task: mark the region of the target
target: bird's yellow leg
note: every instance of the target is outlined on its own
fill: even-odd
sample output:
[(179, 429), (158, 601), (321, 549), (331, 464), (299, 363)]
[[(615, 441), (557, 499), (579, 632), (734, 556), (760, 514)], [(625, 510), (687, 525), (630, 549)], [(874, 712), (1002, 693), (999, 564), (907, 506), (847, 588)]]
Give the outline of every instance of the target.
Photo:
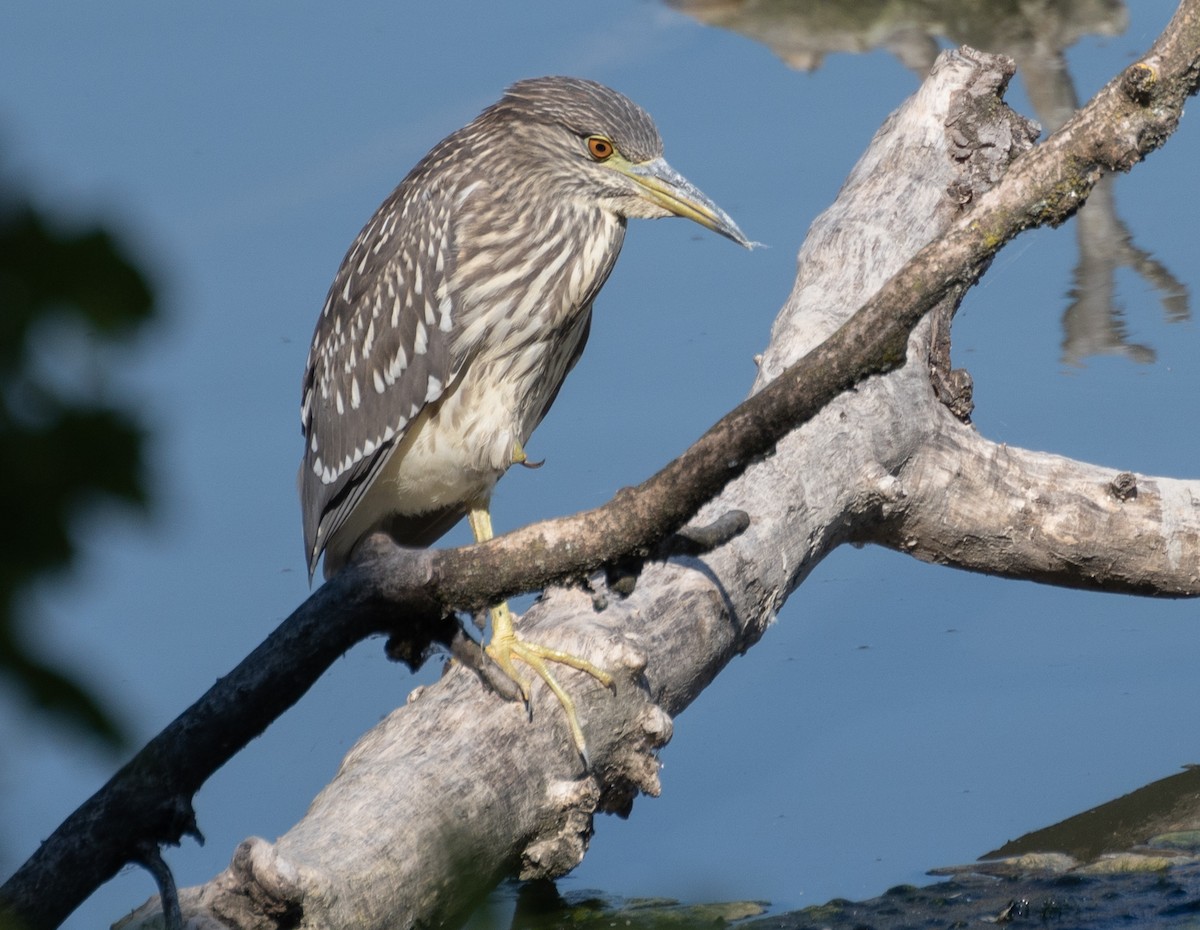
[[(612, 676), (580, 657), (523, 640), (516, 633), (512, 614), (506, 602), (502, 602), (490, 610), (492, 632), (490, 641), (485, 650), (498, 667), (518, 686), (525, 701), (530, 701), (530, 682), (517, 672), (514, 660), (519, 660), (535, 672), (546, 684), (559, 701), (565, 713), (574, 743), (582, 756), (587, 759), (586, 745), (573, 700), (560, 685), (550, 671), (548, 663), (562, 664), (589, 674), (607, 688), (612, 685)], [(485, 504), (471, 508), (468, 514), (469, 522), (476, 541), (481, 543), (493, 537), (490, 514)]]

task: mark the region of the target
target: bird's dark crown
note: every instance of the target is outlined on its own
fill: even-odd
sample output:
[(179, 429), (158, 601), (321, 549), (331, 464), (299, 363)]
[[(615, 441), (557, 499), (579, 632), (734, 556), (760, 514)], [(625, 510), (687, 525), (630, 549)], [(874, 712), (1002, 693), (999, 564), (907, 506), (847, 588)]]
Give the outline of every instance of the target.
[(498, 115), (561, 126), (579, 137), (600, 134), (608, 137), (628, 160), (637, 163), (661, 156), (663, 148), (661, 139), (652, 118), (638, 105), (623, 95), (597, 82), (574, 77), (550, 76), (519, 81), (510, 86), (501, 100), (486, 111)]

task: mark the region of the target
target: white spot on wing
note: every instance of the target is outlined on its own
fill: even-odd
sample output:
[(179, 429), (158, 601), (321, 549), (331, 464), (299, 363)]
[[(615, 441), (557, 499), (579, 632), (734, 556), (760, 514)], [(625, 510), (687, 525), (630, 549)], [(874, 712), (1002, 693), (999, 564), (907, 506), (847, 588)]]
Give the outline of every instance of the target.
[(482, 182), (477, 180), (466, 187), (459, 195), (457, 199), (456, 207), (461, 207), (470, 195)]

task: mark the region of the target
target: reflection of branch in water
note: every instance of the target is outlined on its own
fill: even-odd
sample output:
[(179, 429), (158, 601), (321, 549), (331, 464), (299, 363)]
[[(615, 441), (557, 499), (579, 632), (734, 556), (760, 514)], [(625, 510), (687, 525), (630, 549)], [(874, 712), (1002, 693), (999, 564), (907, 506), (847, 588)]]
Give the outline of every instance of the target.
[(1127, 27), (1126, 11), (1121, 0), (840, 0), (665, 0), (671, 6), (704, 23), (762, 42), (788, 65), (799, 70), (816, 70), (828, 54), (887, 50), (923, 79), (940, 49), (939, 38), (1021, 58), (1015, 50), (1038, 46), (1063, 50), (1085, 35), (1119, 36)]
[[(1116, 299), (1116, 271), (1128, 266), (1158, 292), (1168, 322), (1179, 322), (1189, 318), (1187, 288), (1159, 262), (1133, 244), (1133, 235), (1117, 215), (1114, 191), (1115, 178), (1110, 175), (1101, 180), (1075, 218), (1080, 258), (1073, 272), (1074, 284), (1070, 292), (1071, 301), (1063, 315), (1062, 361), (1080, 367), (1088, 356), (1121, 354), (1135, 362), (1149, 364), (1157, 360), (1153, 347), (1128, 341), (1123, 312)], [(1037, 43), (1027, 49), (1012, 49), (1036, 113), (1051, 133), (1067, 121), (1079, 105), (1062, 50)]]
[[(1126, 8), (1120, 0), (989, 0), (980, 3), (967, 0), (861, 0), (839, 3), (820, 0), (666, 0), (671, 5), (701, 21), (764, 42), (791, 67), (813, 71), (828, 53), (887, 49), (907, 67), (923, 77), (938, 52), (938, 38), (1012, 56), (1038, 117), (1050, 132), (1061, 126), (1079, 105), (1063, 51), (1085, 35), (1118, 35), (1127, 28)], [(1163, 265), (1132, 243), (1132, 235), (1116, 214), (1111, 178), (1104, 178), (1076, 218), (1080, 258), (1074, 270), (1071, 302), (1064, 314), (1063, 362), (1080, 366), (1089, 355), (1122, 354), (1139, 363), (1153, 362), (1157, 356), (1151, 347), (1129, 343), (1116, 297), (1116, 270), (1129, 267), (1158, 292), (1168, 322), (1188, 320), (1188, 290)]]
[(1117, 269), (1129, 267), (1159, 293), (1166, 318), (1170, 323), (1189, 319), (1187, 288), (1160, 263), (1132, 243), (1131, 233), (1117, 216), (1113, 194), (1114, 176), (1107, 176), (1097, 184), (1088, 202), (1076, 216), (1076, 228), (1080, 257), (1073, 274), (1075, 284), (1070, 293), (1072, 299), (1063, 316), (1063, 362), (1080, 366), (1089, 355), (1121, 354), (1138, 363), (1153, 363), (1157, 357), (1152, 347), (1128, 342), (1121, 310), (1115, 298)]

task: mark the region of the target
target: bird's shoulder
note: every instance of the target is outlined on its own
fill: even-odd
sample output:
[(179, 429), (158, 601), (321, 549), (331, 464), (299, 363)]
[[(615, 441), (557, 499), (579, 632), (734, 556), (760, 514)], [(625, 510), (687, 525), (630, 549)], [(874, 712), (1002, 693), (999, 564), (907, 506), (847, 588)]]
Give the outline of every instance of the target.
[[(365, 400), (375, 394), (391, 410), (410, 418), (418, 386), (422, 397), (431, 390), (430, 376), (444, 381), (453, 372), (447, 339), (453, 325), (454, 298), (449, 283), (454, 273), (456, 228), (453, 212), (453, 191), (415, 185), (411, 176), (384, 201), (353, 242), (336, 273), (317, 322), (307, 360), (301, 423), (306, 434), (334, 427), (346, 410), (380, 406)], [(395, 403), (400, 396), (410, 402), (400, 408)], [(363, 421), (383, 425), (377, 415)], [(397, 416), (391, 428), (399, 429)], [(422, 385), (413, 384), (419, 375)]]
[(463, 364), (451, 347), (455, 305), (452, 286), (463, 191), (424, 182), (415, 171), (382, 204), (355, 239), (336, 273), (314, 331), (303, 380), (301, 422), (305, 445), (300, 484), (309, 544), (332, 535), (376, 473), (422, 408), (440, 398)]

